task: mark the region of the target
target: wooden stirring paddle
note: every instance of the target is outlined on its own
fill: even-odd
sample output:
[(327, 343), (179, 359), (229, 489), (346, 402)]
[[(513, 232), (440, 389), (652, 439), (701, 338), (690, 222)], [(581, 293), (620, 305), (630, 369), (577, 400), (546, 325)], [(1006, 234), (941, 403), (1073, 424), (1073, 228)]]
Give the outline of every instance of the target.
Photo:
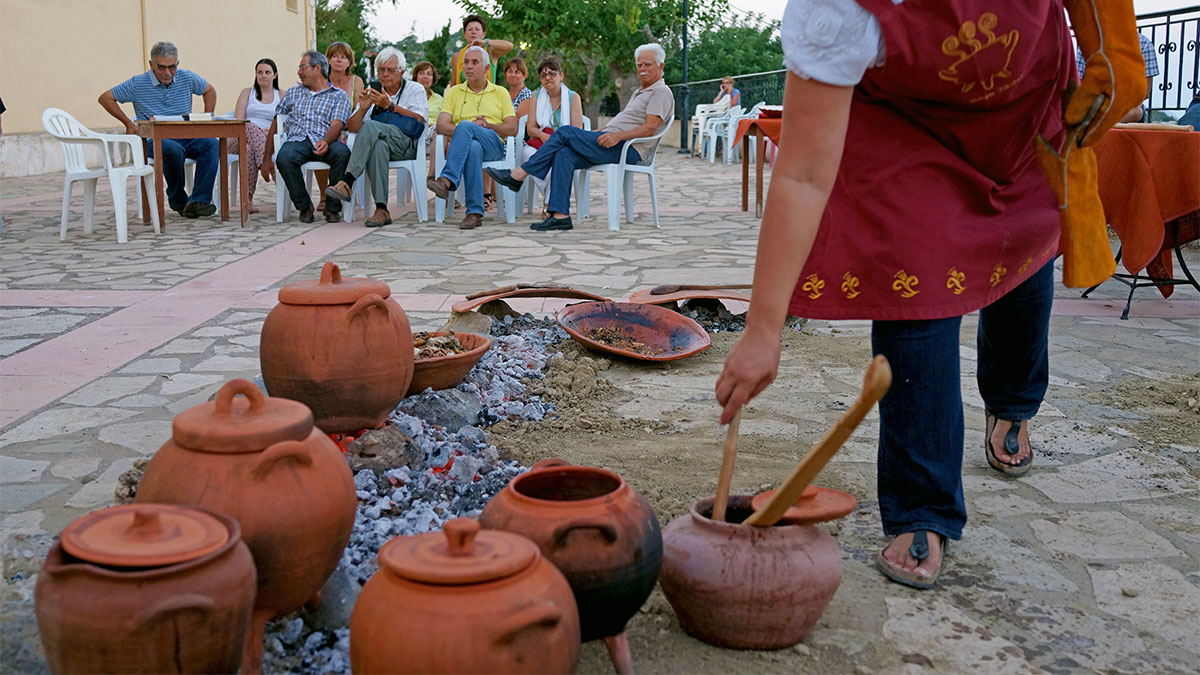
[(834, 425), (802, 459), (785, 482), (775, 493), (767, 504), (744, 521), (748, 525), (767, 527), (774, 525), (797, 500), (806, 488), (842, 445), (874, 405), (888, 390), (892, 378), (890, 366), (884, 356), (878, 354), (871, 363), (864, 377), (863, 391), (851, 406)]
[(730, 422), (728, 428), (724, 448), (723, 459), (720, 471), (717, 493), (711, 519), (715, 521), (724, 521), (726, 513), (736, 454), (736, 446), (741, 410), (739, 409)]

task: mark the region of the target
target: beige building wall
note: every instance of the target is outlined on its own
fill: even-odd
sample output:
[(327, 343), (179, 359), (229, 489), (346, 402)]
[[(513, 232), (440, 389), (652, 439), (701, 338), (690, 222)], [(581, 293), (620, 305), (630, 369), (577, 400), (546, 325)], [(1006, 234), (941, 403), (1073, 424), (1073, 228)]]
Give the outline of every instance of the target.
[[(180, 67), (197, 72), (218, 90), (216, 113), (231, 112), (242, 89), (253, 84), (254, 64), (259, 58), (272, 58), (279, 65), (281, 90), (296, 83), (295, 68), (301, 52), (315, 44), (315, 20), (311, 0), (0, 0), (0, 95), (7, 109), (2, 118), (4, 136), (0, 140), (0, 177), (31, 175), (62, 170), (61, 147), (46, 135), (40, 120), (43, 109), (56, 106), (72, 114), (84, 125), (97, 130), (116, 129), (118, 123), (98, 106), (97, 96), (131, 76), (147, 71), (150, 47), (157, 41), (172, 41), (179, 49)], [(194, 96), (194, 110), (203, 111), (202, 99)], [(127, 115), (133, 117), (132, 104), (124, 104)]]

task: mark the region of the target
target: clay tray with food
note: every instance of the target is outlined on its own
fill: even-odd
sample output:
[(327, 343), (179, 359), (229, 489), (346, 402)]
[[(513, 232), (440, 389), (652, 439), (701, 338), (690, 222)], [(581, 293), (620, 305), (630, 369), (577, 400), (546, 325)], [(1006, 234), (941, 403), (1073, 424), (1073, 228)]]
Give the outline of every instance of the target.
[(656, 305), (608, 301), (580, 303), (566, 307), (557, 314), (558, 323), (578, 342), (590, 349), (640, 360), (655, 361), (668, 361), (680, 359), (703, 351), (712, 345), (709, 336), (697, 322), (676, 312)]
[(463, 332), (413, 332), (414, 356), (413, 378), (405, 395), (412, 395), (431, 387), (436, 390), (454, 387), (463, 380), (475, 364), (491, 346), (491, 340), (487, 336)]

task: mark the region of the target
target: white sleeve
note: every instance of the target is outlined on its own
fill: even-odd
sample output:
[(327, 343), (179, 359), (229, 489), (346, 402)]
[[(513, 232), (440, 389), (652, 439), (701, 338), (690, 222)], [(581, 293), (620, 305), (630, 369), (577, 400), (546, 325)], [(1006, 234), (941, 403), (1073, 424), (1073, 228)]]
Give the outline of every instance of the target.
[(853, 86), (859, 82), (868, 68), (882, 65), (885, 53), (881, 30), (876, 18), (852, 0), (790, 0), (786, 8), (781, 28), (785, 67), (800, 77), (838, 86)]
[(405, 85), (404, 89), (401, 94), (400, 100), (397, 105), (417, 114), (423, 117), (427, 117), (428, 113), (428, 100), (423, 86), (416, 82), (408, 81)]

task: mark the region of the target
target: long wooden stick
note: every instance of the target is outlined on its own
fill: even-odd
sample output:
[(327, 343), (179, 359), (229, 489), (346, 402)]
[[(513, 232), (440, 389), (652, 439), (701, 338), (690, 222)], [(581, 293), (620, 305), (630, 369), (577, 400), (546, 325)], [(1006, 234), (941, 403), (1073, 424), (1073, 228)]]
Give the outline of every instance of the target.
[(741, 410), (739, 410), (729, 423), (724, 448), (722, 464), (720, 472), (717, 492), (712, 515), (712, 521), (724, 521), (726, 513), (736, 454), (737, 439)]
[(874, 358), (865, 375), (862, 393), (835, 424), (802, 459), (785, 482), (774, 494), (767, 504), (744, 521), (748, 525), (767, 527), (774, 525), (797, 500), (806, 488), (842, 445), (878, 400), (884, 395), (891, 383), (891, 370), (885, 357), (879, 355)]

